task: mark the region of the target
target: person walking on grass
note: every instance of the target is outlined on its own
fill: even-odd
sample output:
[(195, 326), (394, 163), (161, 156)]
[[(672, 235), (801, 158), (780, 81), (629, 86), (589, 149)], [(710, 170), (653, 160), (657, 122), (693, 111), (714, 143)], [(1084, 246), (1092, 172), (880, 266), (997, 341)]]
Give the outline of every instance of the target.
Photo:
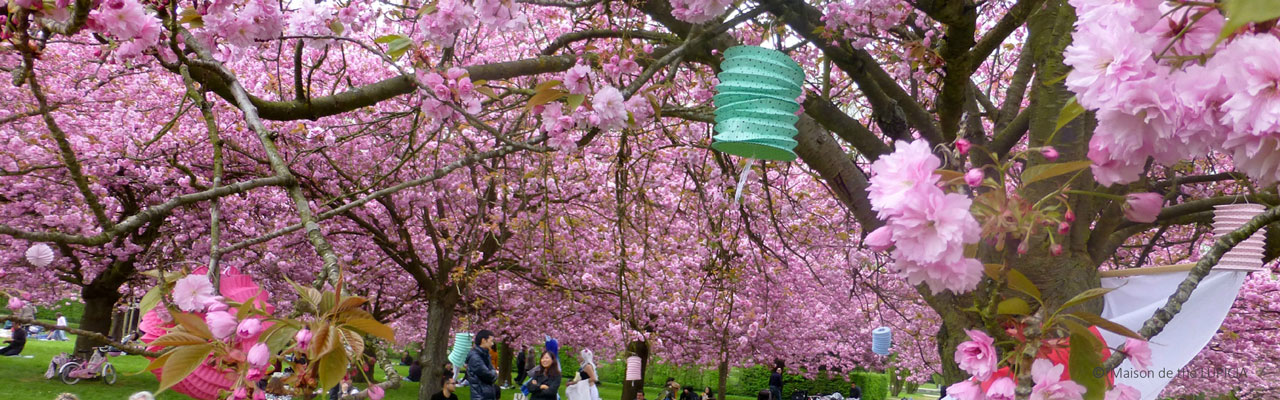
[(476, 334), (475, 345), (467, 357), (466, 361), (467, 377), (471, 390), (471, 400), (497, 400), (498, 392), (496, 384), (497, 372), (491, 361), (489, 351), (494, 345), (493, 333), (488, 330), (481, 330)]
[(522, 345), (519, 352), (515, 358), (516, 377), (514, 383), (517, 387), (523, 384), (527, 375), (526, 360), (528, 349), (528, 345)]
[(56, 326), (63, 329), (56, 329), (53, 334), (53, 339), (59, 341), (66, 341), (68, 340), (65, 329), (68, 325), (67, 320), (63, 314), (59, 312), (56, 315)]
[(562, 378), (561, 372), (558, 364), (550, 351), (544, 351), (539, 360), (539, 365), (534, 371), (529, 384), (530, 400), (556, 400), (557, 398)]
[(579, 354), (580, 368), (569, 383), (569, 387), (579, 384), (586, 385), (585, 393), (587, 394), (587, 400), (600, 400), (599, 390), (597, 386), (599, 382), (599, 379), (596, 370), (596, 366), (593, 360), (593, 352), (589, 349), (582, 349)]

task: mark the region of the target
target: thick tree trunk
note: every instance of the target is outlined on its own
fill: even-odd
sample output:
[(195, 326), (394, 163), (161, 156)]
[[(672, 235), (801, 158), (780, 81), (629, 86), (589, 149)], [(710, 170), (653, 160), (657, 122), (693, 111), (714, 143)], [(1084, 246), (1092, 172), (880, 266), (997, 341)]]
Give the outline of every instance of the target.
[(624, 381), (623, 387), (622, 400), (636, 400), (638, 393), (643, 391), (645, 379), (644, 378), (649, 358), (649, 350), (646, 342), (642, 341), (634, 341), (628, 345), (628, 353), (641, 357), (642, 362), (641, 375), (641, 379), (637, 381)]
[[(112, 325), (114, 305), (122, 297), (118, 292), (119, 285), (115, 285), (109, 289), (105, 287), (110, 285), (91, 284), (82, 289), (81, 295), (85, 303), (85, 309), (80, 324), (80, 329), (109, 335)], [(84, 336), (78, 336), (76, 341), (75, 350), (76, 354), (91, 354), (94, 347), (101, 346), (106, 343)]]
[(718, 378), (719, 382), (717, 390), (718, 394), (717, 398), (723, 400), (727, 398), (727, 384), (730, 370), (727, 358), (727, 354), (724, 354), (718, 366)]
[(423, 364), (423, 373), (418, 398), (422, 400), (428, 400), (434, 394), (441, 391), (440, 378), (444, 372), (444, 365), (447, 361), (452, 344), (450, 330), (456, 306), (460, 300), (457, 290), (451, 286), (435, 291), (428, 304), (427, 327), (427, 333), (421, 351), (420, 358)]
[(510, 384), (512, 377), (511, 373), (512, 369), (511, 365), (513, 360), (514, 355), (511, 346), (505, 343), (501, 343), (499, 346), (499, 362), (496, 368), (498, 368), (499, 376), (498, 380), (499, 384)]

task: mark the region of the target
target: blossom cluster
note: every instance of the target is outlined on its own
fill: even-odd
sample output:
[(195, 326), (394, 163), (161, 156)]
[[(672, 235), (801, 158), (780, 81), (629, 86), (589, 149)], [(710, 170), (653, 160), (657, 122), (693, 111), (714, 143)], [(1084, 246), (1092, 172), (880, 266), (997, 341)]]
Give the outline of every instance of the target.
[(827, 30), (835, 35), (851, 41), (856, 48), (862, 48), (871, 42), (874, 36), (869, 33), (877, 31), (884, 31), (905, 21), (911, 12), (910, 6), (898, 0), (870, 0), (855, 2), (833, 2), (826, 7), (823, 19)]
[(162, 27), (159, 19), (147, 10), (136, 0), (108, 0), (100, 7), (90, 12), (90, 16), (87, 26), (93, 31), (121, 42), (114, 55), (120, 58), (129, 58), (140, 55), (145, 50), (153, 47), (158, 43)]
[(425, 98), (422, 108), (425, 114), (437, 121), (445, 121), (461, 117), (448, 103), (453, 103), (463, 108), (468, 114), (480, 113), (481, 107), (480, 95), (476, 90), (465, 69), (453, 67), (447, 70), (444, 76), (436, 72), (423, 69), (417, 72), (419, 83), (429, 89), (432, 95)]
[(893, 247), (891, 268), (901, 274), (912, 284), (926, 283), (935, 294), (947, 289), (958, 294), (973, 290), (982, 277), (983, 265), (978, 260), (964, 256), (964, 246), (979, 242), (981, 227), (969, 210), (972, 200), (961, 194), (944, 192), (938, 185), (940, 176), (934, 172), (941, 164), (924, 139), (909, 143), (902, 141), (896, 142), (896, 150), (873, 163), (868, 196), (875, 211), (886, 224), (867, 235), (866, 243), (875, 251), (883, 251)]
[[(1280, 181), (1280, 137), (1280, 40), (1271, 32), (1246, 32), (1214, 45), (1226, 21), (1217, 8), (1198, 5), (1176, 5), (1159, 0), (1115, 1), (1105, 0), (1071, 0), (1079, 15), (1071, 46), (1066, 48), (1063, 61), (1073, 67), (1064, 84), (1076, 94), (1079, 105), (1096, 112), (1097, 124), (1087, 152), (1096, 181), (1105, 185), (1137, 181), (1149, 156), (1166, 165), (1218, 150), (1232, 155), (1237, 169), (1265, 183)], [(1201, 64), (1203, 55), (1213, 55)]]
[(233, 46), (242, 47), (254, 46), (257, 42), (279, 38), (284, 29), (285, 21), (278, 2), (265, 0), (250, 0), (239, 6), (232, 1), (224, 0), (211, 2), (208, 7), (204, 9), (203, 21), (206, 29), (205, 33), (224, 39)]
[[(960, 369), (971, 375), (971, 378), (949, 386), (946, 394), (958, 400), (1012, 400), (1016, 398), (1017, 379), (1010, 371), (1010, 367), (999, 367), (1000, 358), (996, 351), (993, 338), (978, 330), (966, 330), (969, 340), (957, 346), (954, 356), (955, 361)], [(1030, 366), (1030, 374), (1033, 384), (1029, 399), (1040, 400), (1080, 400), (1087, 391), (1086, 387), (1069, 379), (1063, 352), (1053, 352), (1043, 347)], [(1123, 350), (1135, 367), (1145, 370), (1151, 367), (1151, 353), (1146, 341), (1128, 339)], [(1105, 400), (1139, 400), (1142, 394), (1135, 388), (1122, 384), (1116, 384), (1105, 393)]]
[(424, 17), (418, 21), (418, 27), (423, 33), (426, 39), (442, 47), (452, 47), (460, 31), (474, 23), (477, 17), (475, 9), (461, 0), (442, 0), (436, 4), (436, 11)]
[(673, 9), (671, 14), (678, 19), (687, 22), (696, 24), (711, 21), (723, 14), (733, 2), (729, 0), (671, 0), (670, 3)]

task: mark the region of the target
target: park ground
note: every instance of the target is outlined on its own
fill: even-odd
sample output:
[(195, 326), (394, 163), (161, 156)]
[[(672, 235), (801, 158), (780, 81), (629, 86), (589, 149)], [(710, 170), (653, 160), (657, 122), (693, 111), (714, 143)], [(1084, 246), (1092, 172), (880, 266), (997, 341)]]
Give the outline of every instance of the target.
[[(44, 374), (50, 361), (56, 354), (72, 351), (75, 338), (71, 336), (71, 340), (63, 342), (38, 340), (30, 340), (21, 357), (0, 357), (0, 399), (49, 400), (64, 392), (75, 394), (82, 400), (125, 400), (131, 394), (141, 391), (154, 391), (157, 385), (156, 377), (150, 373), (139, 373), (149, 362), (141, 356), (128, 356), (114, 357), (110, 360), (120, 373), (118, 381), (113, 385), (107, 385), (100, 381), (82, 381), (75, 385), (67, 385), (56, 379), (46, 381)], [(385, 400), (416, 400), (419, 383), (404, 381), (400, 388), (388, 391)], [(621, 398), (621, 385), (603, 383), (600, 388), (601, 399), (612, 400)], [(164, 392), (156, 398), (163, 400), (185, 400), (186, 396), (171, 392)], [(645, 389), (647, 399), (656, 399), (662, 389), (651, 387)], [(935, 399), (936, 397), (919, 394), (905, 396), (914, 399)], [(511, 400), (515, 390), (503, 390), (503, 400)], [(468, 390), (464, 387), (459, 390), (459, 399), (469, 399)], [(727, 400), (752, 400), (746, 397), (729, 396)], [(407, 367), (398, 367), (401, 374), (407, 374)], [(383, 379), (379, 371), (378, 378)]]

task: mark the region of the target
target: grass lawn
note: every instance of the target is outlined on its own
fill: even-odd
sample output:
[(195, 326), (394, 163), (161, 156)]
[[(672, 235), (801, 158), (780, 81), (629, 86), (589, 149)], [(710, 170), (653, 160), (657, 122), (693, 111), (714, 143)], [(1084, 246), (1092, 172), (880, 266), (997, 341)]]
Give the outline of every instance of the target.
[[(72, 334), (69, 341), (64, 342), (29, 340), (22, 354), (34, 358), (10, 357), (0, 357), (0, 386), (4, 394), (0, 398), (31, 400), (50, 400), (64, 392), (73, 393), (83, 400), (125, 400), (131, 394), (141, 391), (154, 391), (159, 383), (152, 373), (131, 375), (143, 369), (149, 361), (140, 356), (113, 357), (111, 361), (119, 373), (118, 381), (113, 385), (107, 385), (99, 380), (83, 380), (75, 385), (66, 385), (57, 379), (45, 380), (43, 375), (52, 357), (62, 352), (71, 352), (76, 338)], [(420, 384), (403, 380), (400, 389), (388, 391), (385, 400), (416, 400)], [(605, 383), (600, 386), (600, 395), (603, 400), (621, 399), (622, 386)], [(157, 399), (170, 400), (188, 399), (186, 395), (165, 391)], [(661, 390), (657, 388), (645, 388), (646, 398), (655, 400)], [(502, 390), (502, 400), (511, 400), (517, 391), (513, 389)], [(459, 399), (469, 399), (469, 390), (463, 386), (458, 393)], [(728, 400), (751, 400), (746, 397), (730, 396)], [(407, 367), (396, 367), (402, 375), (407, 375)], [(379, 371), (377, 379), (385, 379)]]

